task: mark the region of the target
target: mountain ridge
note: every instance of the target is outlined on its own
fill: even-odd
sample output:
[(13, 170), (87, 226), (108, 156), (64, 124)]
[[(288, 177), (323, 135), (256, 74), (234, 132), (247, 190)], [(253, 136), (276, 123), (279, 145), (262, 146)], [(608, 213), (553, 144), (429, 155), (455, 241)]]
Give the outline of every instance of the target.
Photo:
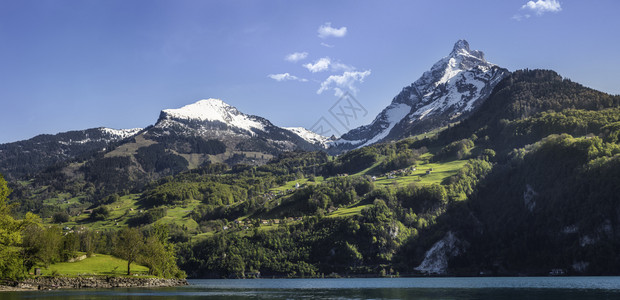
[[(259, 163), (264, 163), (271, 157), (283, 151), (305, 150), (310, 151), (323, 149), (325, 145), (325, 138), (309, 132), (278, 127), (265, 118), (259, 116), (244, 114), (233, 106), (219, 99), (210, 98), (197, 101), (178, 108), (162, 109), (156, 123), (145, 128), (125, 129), (114, 129), (103, 127), (81, 130), (76, 130), (54, 134), (41, 134), (30, 139), (0, 145), (0, 171), (11, 180), (34, 174), (56, 164), (61, 164), (82, 156), (92, 155), (98, 152), (106, 152), (120, 144), (133, 144), (134, 146), (123, 146), (125, 152), (113, 151), (112, 156), (126, 156), (132, 154), (126, 150), (147, 147), (155, 143), (161, 143), (173, 151), (186, 154), (188, 147), (211, 148), (203, 143), (219, 139), (232, 152), (251, 152), (255, 158), (259, 158), (258, 153), (267, 153)], [(231, 163), (252, 162), (254, 158), (247, 160), (238, 155)], [(139, 135), (142, 142), (136, 143), (135, 137)], [(198, 161), (206, 161), (205, 157)]]
[(176, 109), (165, 109), (161, 111), (160, 116), (155, 126), (164, 126), (165, 120), (178, 119), (193, 120), (213, 122), (220, 122), (229, 126), (240, 128), (254, 134), (253, 130), (264, 130), (265, 126), (257, 116), (244, 114), (239, 111), (233, 106), (226, 103), (220, 99), (209, 98), (192, 103)]
[(319, 150), (318, 146), (307, 141), (296, 133), (275, 125), (265, 118), (241, 112), (236, 108), (219, 99), (210, 98), (201, 100), (176, 109), (165, 109), (161, 111), (159, 119), (151, 129), (146, 134), (156, 138), (168, 135), (197, 136), (207, 139), (218, 139), (225, 143), (229, 148), (247, 151), (267, 152), (274, 155), (282, 151), (292, 151), (297, 149), (306, 150)]
[(54, 164), (59, 163), (93, 152), (102, 151), (108, 148), (111, 144), (123, 141), (137, 134), (144, 129), (140, 128), (128, 129), (114, 129), (102, 127), (79, 130), (75, 130), (53, 134), (41, 134), (29, 139), (10, 143), (0, 144), (0, 172), (10, 179), (16, 179), (29, 174), (33, 174), (46, 168)]
[(447, 125), (463, 119), (485, 100), (499, 81), (509, 73), (507, 70), (486, 61), (482, 51), (470, 50), (467, 40), (458, 40), (449, 55), (436, 62), (429, 71), (424, 72), (422, 76), (409, 86), (405, 87), (392, 101), (371, 123), (351, 130), (332, 143), (333, 147), (329, 152), (336, 153), (357, 148), (386, 140), (393, 140), (420, 133)]

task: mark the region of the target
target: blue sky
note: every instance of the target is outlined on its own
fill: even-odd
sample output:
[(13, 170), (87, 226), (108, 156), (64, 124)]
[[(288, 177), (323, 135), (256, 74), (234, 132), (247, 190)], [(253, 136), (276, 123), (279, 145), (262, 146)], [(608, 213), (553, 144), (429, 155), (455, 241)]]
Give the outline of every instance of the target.
[(311, 127), (322, 117), (330, 118), (328, 110), (338, 100), (337, 91), (350, 91), (368, 113), (354, 121), (350, 127), (369, 123), (403, 87), (412, 83), (435, 62), (448, 54), (458, 39), (468, 39), (471, 48), (484, 51), (488, 60), (508, 69), (537, 68), (554, 69), (562, 75), (590, 87), (614, 94), (620, 94), (620, 17), (620, 1), (522, 0), (498, 1), (249, 1), (123, 0), (78, 1), (58, 0), (0, 0), (0, 143), (26, 139), (39, 134), (97, 127), (125, 128), (144, 127), (155, 123), (161, 109), (175, 108), (206, 98), (219, 98), (247, 113), (263, 116), (277, 125)]

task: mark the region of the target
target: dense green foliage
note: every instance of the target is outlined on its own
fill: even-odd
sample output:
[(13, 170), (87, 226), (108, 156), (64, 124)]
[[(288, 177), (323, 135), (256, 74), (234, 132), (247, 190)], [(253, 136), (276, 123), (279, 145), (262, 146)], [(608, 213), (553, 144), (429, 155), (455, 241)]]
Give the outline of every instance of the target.
[[(223, 231), (196, 244), (186, 244), (181, 247), (181, 266), (196, 277), (236, 277), (255, 276), (257, 272), (264, 275), (291, 276), (317, 276), (335, 273), (359, 274), (378, 273), (394, 262), (395, 255), (403, 243), (417, 236), (417, 232), (433, 224), (436, 218), (444, 212), (451, 201), (459, 201), (461, 194), (470, 195), (472, 191), (466, 187), (474, 186), (491, 169), (487, 161), (471, 161), (466, 168), (444, 185), (417, 186), (413, 185), (394, 188), (377, 188), (367, 177), (335, 177), (321, 184), (312, 185), (299, 189), (282, 199), (280, 204), (273, 206), (266, 204), (249, 215), (253, 218), (274, 218), (284, 220), (293, 217), (303, 217), (300, 221), (284, 223), (271, 230), (259, 230), (256, 223), (249, 225), (256, 228), (245, 236), (240, 226), (235, 226), (227, 231)], [(354, 203), (369, 204), (359, 215), (343, 218), (324, 218), (328, 211), (346, 207)], [(201, 220), (213, 219), (223, 216), (211, 213), (204, 213)]]
[(393, 154), (391, 154), (381, 163), (380, 167), (383, 172), (388, 172), (394, 170), (402, 169), (416, 164), (420, 154), (418, 152), (408, 148), (403, 149), (399, 149), (397, 154), (395, 150)]
[(23, 229), (24, 223), (16, 220), (10, 214), (11, 207), (6, 202), (7, 197), (11, 192), (4, 178), (0, 174), (0, 277), (5, 278), (18, 278), (23, 276), (21, 271), (22, 267), (18, 246), (21, 242), (21, 232)]
[(149, 191), (144, 194), (144, 201), (151, 205), (156, 205), (177, 204), (187, 200), (198, 200), (211, 205), (229, 205), (239, 201), (243, 201), (247, 200), (247, 190), (234, 185), (225, 184), (216, 182), (169, 182), (158, 186), (154, 189)]
[(239, 277), (252, 276), (259, 271), (261, 275), (301, 276), (317, 276), (334, 272), (344, 272), (352, 274), (376, 272), (380, 263), (386, 263), (408, 233), (400, 223), (391, 219), (385, 204), (379, 204), (377, 208), (371, 209), (358, 219), (327, 219), (309, 218), (296, 225), (282, 227), (272, 231), (256, 231), (252, 236), (244, 237), (236, 235), (219, 235), (182, 250), (181, 266), (192, 271), (190, 275), (200, 277)]
[[(495, 169), (482, 183), (479, 192), (464, 205), (456, 207), (447, 213), (440, 221), (434, 234), (438, 235), (448, 228), (457, 231), (471, 246), (463, 256), (455, 258), (452, 265), (455, 271), (466, 272), (481, 270), (491, 274), (509, 274), (520, 273), (544, 275), (552, 269), (559, 268), (575, 274), (586, 272), (592, 274), (616, 274), (620, 263), (614, 255), (620, 247), (615, 231), (620, 230), (618, 184), (620, 180), (620, 147), (616, 144), (605, 143), (599, 138), (574, 138), (568, 135), (546, 137), (540, 142), (514, 153), (509, 163)], [(405, 257), (414, 257), (420, 253), (407, 253)]]
[[(119, 235), (115, 232), (93, 232), (83, 227), (71, 229), (67, 228), (62, 229), (57, 226), (42, 226), (41, 219), (29, 212), (23, 220), (15, 220), (11, 215), (11, 207), (6, 204), (6, 199), (10, 191), (4, 178), (0, 174), (0, 278), (7, 279), (19, 279), (24, 277), (36, 266), (48, 267), (54, 263), (67, 261), (78, 256), (78, 251), (86, 252), (89, 257), (93, 252), (104, 253), (113, 253), (127, 260), (129, 265), (136, 260), (149, 268), (149, 274), (165, 277), (184, 277), (184, 273), (179, 270), (175, 262), (175, 253), (174, 246), (170, 244), (167, 228), (156, 226), (147, 230), (129, 229), (122, 230)], [(63, 217), (57, 217), (53, 219), (58, 222)], [(95, 210), (100, 210), (105, 207), (101, 207)], [(128, 275), (130, 270), (128, 264)]]
[(164, 217), (166, 213), (166, 209), (163, 207), (154, 207), (138, 214), (130, 219), (128, 222), (128, 226), (135, 227), (151, 224)]
[(170, 173), (176, 173), (187, 168), (188, 162), (183, 158), (168, 151), (163, 144), (154, 144), (150, 146), (138, 149), (136, 158), (143, 168), (147, 171), (152, 171), (161, 172), (165, 170), (170, 170)]
[(327, 169), (328, 173), (332, 175), (342, 173), (355, 173), (363, 170), (369, 167), (374, 164), (377, 160), (378, 156), (374, 147), (366, 147), (354, 150), (353, 150), (341, 155), (335, 160), (327, 165)]

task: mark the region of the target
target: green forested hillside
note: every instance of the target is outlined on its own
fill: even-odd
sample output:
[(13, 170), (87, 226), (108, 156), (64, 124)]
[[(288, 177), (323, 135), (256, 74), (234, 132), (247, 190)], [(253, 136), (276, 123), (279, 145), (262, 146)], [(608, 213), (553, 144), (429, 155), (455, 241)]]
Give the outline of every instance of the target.
[[(190, 276), (203, 277), (303, 276), (334, 276), (371, 274), (546, 275), (554, 268), (568, 274), (618, 274), (620, 246), (620, 147), (620, 98), (589, 89), (547, 70), (524, 70), (515, 72), (499, 83), (489, 98), (471, 117), (434, 135), (412, 137), (398, 141), (373, 145), (332, 157), (322, 152), (285, 152), (263, 165), (225, 164), (213, 161), (189, 167), (180, 160), (183, 147), (218, 153), (226, 150), (214, 142), (203, 144), (185, 141), (173, 151), (156, 144), (141, 148), (133, 156), (108, 155), (109, 160), (91, 161), (42, 173), (35, 180), (14, 182), (13, 202), (19, 205), (16, 211), (20, 217), (30, 210), (39, 213), (47, 224), (55, 223), (71, 228), (84, 227), (110, 234), (122, 228), (139, 228), (147, 239), (155, 228), (165, 228), (169, 234), (163, 242), (174, 243), (179, 266)], [(133, 184), (135, 174), (122, 167), (123, 158), (145, 170), (165, 170), (158, 176), (140, 178), (140, 184)], [(89, 168), (102, 171), (85, 172)]]
[(440, 133), (437, 138), (431, 141), (431, 145), (442, 145), (454, 141), (475, 136), (494, 150), (504, 154), (514, 149), (536, 142), (550, 134), (558, 134), (565, 133), (577, 136), (589, 134), (599, 134), (603, 126), (617, 121), (620, 96), (612, 96), (586, 87), (559, 76), (556, 72), (547, 70), (519, 70), (511, 74), (497, 85), (491, 95), (470, 118)]

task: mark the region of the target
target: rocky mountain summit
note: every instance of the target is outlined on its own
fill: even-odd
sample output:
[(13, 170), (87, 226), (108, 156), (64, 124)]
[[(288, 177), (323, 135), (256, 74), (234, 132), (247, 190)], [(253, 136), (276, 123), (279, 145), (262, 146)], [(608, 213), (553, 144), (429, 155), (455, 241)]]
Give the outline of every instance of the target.
[(459, 40), (455, 44), (450, 54), (437, 62), (414, 83), (404, 88), (380, 114), (370, 124), (353, 129), (334, 142), (330, 151), (336, 153), (372, 144), (377, 142), (402, 138), (444, 126), (462, 120), (478, 107), (490, 94), (497, 83), (510, 72), (485, 60), (483, 51), (471, 50), (467, 41)]

